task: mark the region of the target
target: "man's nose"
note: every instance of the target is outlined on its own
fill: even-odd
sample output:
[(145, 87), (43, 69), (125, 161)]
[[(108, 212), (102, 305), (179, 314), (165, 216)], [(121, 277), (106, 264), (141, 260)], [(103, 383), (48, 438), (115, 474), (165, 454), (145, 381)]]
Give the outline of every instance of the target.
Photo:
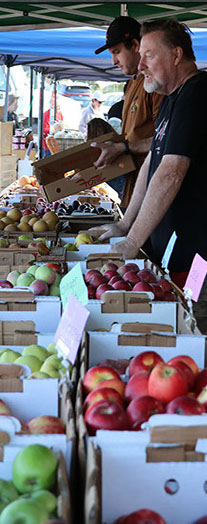
[(144, 67), (144, 60), (140, 58), (140, 60), (138, 64), (138, 69), (139, 71), (143, 71)]
[(113, 56), (112, 59), (113, 65), (117, 65), (118, 64), (118, 60), (116, 56)]

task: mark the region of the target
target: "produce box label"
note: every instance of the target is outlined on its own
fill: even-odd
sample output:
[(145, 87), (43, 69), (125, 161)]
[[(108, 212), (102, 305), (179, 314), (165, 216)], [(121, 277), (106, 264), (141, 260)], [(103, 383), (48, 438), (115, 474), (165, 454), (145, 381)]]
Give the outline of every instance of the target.
[(188, 294), (189, 298), (191, 298), (196, 302), (197, 302), (200, 294), (203, 283), (207, 273), (207, 261), (202, 258), (199, 254), (196, 254), (193, 260), (187, 279), (184, 287), (184, 291)]

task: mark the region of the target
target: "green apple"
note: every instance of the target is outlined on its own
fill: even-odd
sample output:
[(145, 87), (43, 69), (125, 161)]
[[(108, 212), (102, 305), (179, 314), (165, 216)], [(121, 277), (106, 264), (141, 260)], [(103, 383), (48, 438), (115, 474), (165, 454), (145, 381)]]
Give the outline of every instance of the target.
[(57, 354), (58, 351), (57, 350), (56, 343), (54, 342), (52, 343), (51, 343), (46, 347), (48, 348), (46, 348), (49, 353), (52, 354), (58, 355)]
[(44, 524), (48, 518), (48, 513), (45, 507), (40, 505), (40, 503), (34, 500), (30, 499), (26, 500), (20, 498), (9, 504), (3, 511), (0, 518), (0, 524)]
[(42, 280), (48, 284), (49, 285), (53, 284), (56, 278), (56, 272), (48, 266), (44, 265), (40, 265), (42, 266), (39, 266), (35, 274), (35, 278), (41, 280)]
[(21, 353), (18, 352), (13, 350), (7, 349), (9, 350), (3, 351), (5, 352), (1, 354), (0, 359), (0, 363), (11, 363), (15, 362), (15, 360), (19, 357), (21, 357)]
[(13, 463), (13, 483), (20, 493), (29, 493), (44, 489), (48, 490), (52, 489), (56, 481), (58, 461), (56, 456), (52, 450), (40, 444), (32, 444), (28, 446), (22, 447), (15, 457)]
[(38, 345), (32, 344), (32, 345), (25, 347), (22, 352), (22, 356), (26, 355), (28, 356), (32, 355), (36, 357), (43, 363), (48, 356), (48, 352), (46, 348), (40, 345)]
[(51, 378), (50, 375), (47, 374), (47, 373), (40, 371), (36, 371), (38, 372), (34, 372), (28, 377), (26, 378), (31, 379), (31, 378), (33, 379), (35, 378), (40, 379)]
[(28, 497), (40, 503), (42, 505), (41, 506), (45, 507), (49, 514), (49, 515), (57, 510), (57, 498), (54, 494), (47, 490), (39, 490), (32, 493), (23, 494), (21, 498), (28, 499)]
[(13, 286), (15, 286), (17, 282), (18, 277), (20, 276), (20, 272), (16, 270), (11, 271), (8, 275), (6, 276), (7, 280), (13, 284)]
[(5, 239), (4, 238), (0, 238), (0, 248), (5, 248), (9, 246), (9, 242)]
[(32, 355), (26, 355), (19, 357), (15, 360), (15, 364), (22, 365), (26, 365), (30, 367), (32, 373), (36, 371), (39, 371), (41, 367), (41, 361), (36, 357)]
[(48, 357), (43, 364), (40, 370), (41, 371), (48, 373), (52, 378), (61, 378), (61, 374), (60, 371), (63, 372), (67, 371), (66, 370), (62, 365), (62, 360), (55, 355), (52, 355)]
[(51, 285), (49, 291), (49, 296), (55, 296), (60, 297), (60, 289), (59, 285), (56, 285), (55, 283)]
[(12, 481), (8, 481), (1, 479), (0, 480), (0, 514), (4, 508), (5, 507), (11, 502), (12, 502), (17, 499), (19, 495), (17, 490), (13, 484), (13, 482)]
[(63, 276), (58, 273), (56, 273), (56, 278), (53, 285), (59, 285), (61, 281), (62, 277)]
[(75, 244), (69, 243), (65, 244), (64, 247), (65, 247), (67, 251), (78, 251), (78, 249)]
[(35, 279), (35, 277), (30, 273), (22, 273), (18, 278), (16, 284), (18, 286), (29, 287), (31, 284)]
[(34, 264), (35, 265), (31, 265), (27, 270), (26, 273), (33, 274), (31, 275), (35, 276), (36, 271), (39, 266)]
[(22, 240), (31, 242), (32, 238), (32, 237), (25, 235), (20, 235), (18, 238), (18, 242), (20, 240), (21, 241)]

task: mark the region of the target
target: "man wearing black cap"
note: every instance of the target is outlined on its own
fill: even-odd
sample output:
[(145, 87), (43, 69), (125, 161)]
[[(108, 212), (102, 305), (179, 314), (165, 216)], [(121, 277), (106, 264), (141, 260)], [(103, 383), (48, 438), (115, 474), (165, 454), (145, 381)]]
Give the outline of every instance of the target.
[[(133, 18), (125, 16), (120, 16), (113, 21), (108, 29), (106, 37), (106, 44), (95, 51), (97, 55), (108, 48), (112, 56), (113, 64), (118, 66), (126, 75), (133, 75), (129, 81), (125, 95), (122, 117), (122, 134), (125, 140), (125, 146), (128, 150), (128, 142), (139, 141), (138, 154), (134, 155), (134, 160), (137, 168), (135, 172), (126, 176), (126, 181), (122, 201), (122, 206), (126, 208), (129, 203), (134, 187), (139, 170), (150, 148), (158, 111), (162, 96), (155, 93), (147, 93), (144, 89), (143, 85), (144, 79), (143, 75), (138, 72), (140, 37), (140, 24)], [(118, 144), (104, 144), (102, 147), (104, 164), (110, 164), (121, 152)]]

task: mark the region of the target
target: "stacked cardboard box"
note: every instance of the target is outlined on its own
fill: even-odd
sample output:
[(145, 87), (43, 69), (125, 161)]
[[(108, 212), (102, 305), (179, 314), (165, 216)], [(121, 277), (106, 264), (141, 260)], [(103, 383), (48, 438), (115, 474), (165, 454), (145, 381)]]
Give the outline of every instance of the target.
[(16, 158), (12, 154), (12, 144), (13, 122), (0, 122), (0, 190), (4, 189), (11, 184), (16, 180)]

